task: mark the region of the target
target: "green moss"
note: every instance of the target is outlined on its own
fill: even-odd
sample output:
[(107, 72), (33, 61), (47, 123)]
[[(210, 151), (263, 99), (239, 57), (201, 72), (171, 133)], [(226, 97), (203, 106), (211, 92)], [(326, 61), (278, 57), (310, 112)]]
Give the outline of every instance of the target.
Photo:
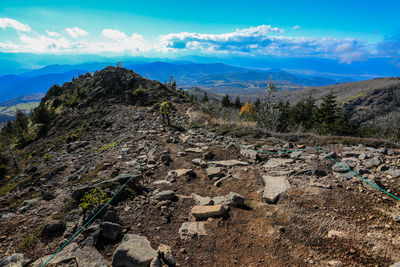
[(44, 229), (44, 224), (40, 224), (42, 225), (37, 226), (29, 235), (28, 237), (17, 245), (18, 248), (24, 251), (28, 248), (34, 246), (38, 241), (38, 240), (42, 233), (43, 227)]
[(42, 157), (42, 159), (45, 163), (46, 162), (51, 160), (52, 158), (52, 156), (47, 153)]
[(115, 141), (110, 143), (109, 143), (103, 146), (98, 149), (97, 150), (98, 153), (101, 153), (105, 151), (115, 147), (117, 145), (117, 141)]
[(0, 197), (1, 197), (8, 193), (14, 189), (20, 184), (18, 183), (17, 183), (9, 181), (9, 182), (4, 185), (0, 187)]
[(106, 169), (105, 163), (103, 162), (102, 162), (98, 164), (93, 171), (86, 175), (83, 179), (79, 181), (80, 183), (89, 182), (94, 180), (99, 176), (97, 176), (99, 172), (105, 169)]

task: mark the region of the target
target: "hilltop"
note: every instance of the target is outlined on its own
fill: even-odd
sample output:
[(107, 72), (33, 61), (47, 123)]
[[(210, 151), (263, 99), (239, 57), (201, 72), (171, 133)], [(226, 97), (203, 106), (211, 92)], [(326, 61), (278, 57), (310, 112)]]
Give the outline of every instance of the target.
[[(99, 208), (89, 205), (99, 199), (104, 201), (113, 196), (134, 174), (134, 177), (110, 204), (49, 263), (73, 266), (128, 266), (138, 260), (144, 265), (165, 266), (276, 266), (288, 265), (307, 266), (389, 265), (400, 260), (400, 233), (398, 201), (367, 184), (314, 148), (316, 143), (333, 158), (396, 196), (400, 196), (400, 186), (397, 181), (400, 176), (400, 149), (394, 144), (369, 139), (337, 137), (324, 137), (307, 134), (281, 134), (271, 133), (247, 124), (219, 122), (203, 112), (184, 92), (159, 82), (146, 79), (134, 72), (123, 68), (108, 67), (98, 72), (87, 73), (61, 86), (52, 86), (42, 100), (40, 106), (54, 109), (54, 114), (42, 132), (39, 125), (30, 123), (28, 133), (35, 138), (22, 147), (12, 146), (20, 171), (12, 170), (0, 181), (0, 252), (0, 266), (12, 260), (38, 267), (80, 229)], [(173, 127), (162, 125), (159, 115), (159, 104), (165, 97), (171, 102)], [(256, 151), (270, 151), (275, 153), (268, 154)], [(292, 150), (285, 153), (274, 152)]]

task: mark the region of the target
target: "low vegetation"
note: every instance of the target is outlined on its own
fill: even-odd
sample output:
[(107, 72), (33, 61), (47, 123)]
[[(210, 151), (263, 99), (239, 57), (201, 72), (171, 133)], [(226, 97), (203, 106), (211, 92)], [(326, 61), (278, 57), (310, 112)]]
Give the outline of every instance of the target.
[(108, 198), (106, 193), (102, 190), (99, 188), (97, 187), (86, 193), (85, 194), (82, 198), (79, 205), (83, 210), (86, 210), (90, 208), (98, 205), (104, 203), (108, 202), (111, 199), (109, 198)]

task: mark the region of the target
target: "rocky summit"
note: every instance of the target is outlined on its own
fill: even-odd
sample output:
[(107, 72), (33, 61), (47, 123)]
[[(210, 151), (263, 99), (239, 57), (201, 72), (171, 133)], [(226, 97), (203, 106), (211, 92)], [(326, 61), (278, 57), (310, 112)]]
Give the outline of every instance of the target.
[[(369, 181), (395, 196), (400, 196), (400, 151), (397, 147), (364, 140), (360, 142), (306, 135), (274, 135), (266, 133), (257, 136), (237, 135), (215, 129), (225, 125), (197, 126), (208, 119), (184, 93), (161, 83), (145, 79), (133, 72), (122, 68), (109, 67), (101, 71), (85, 74), (62, 86), (52, 87), (41, 102), (54, 108), (58, 115), (49, 123), (46, 131), (23, 147), (15, 147), (18, 169), (5, 177), (0, 189), (0, 266), (41, 266), (64, 244), (74, 237), (63, 249), (48, 262), (47, 266), (388, 266), (400, 261), (400, 201), (368, 184)], [(164, 99), (170, 101), (172, 126), (163, 125), (159, 113), (159, 104)], [(318, 142), (324, 154), (316, 149), (296, 150), (314, 146)], [(288, 151), (285, 153), (260, 153), (256, 151)], [(365, 181), (356, 176), (352, 172), (362, 175)]]

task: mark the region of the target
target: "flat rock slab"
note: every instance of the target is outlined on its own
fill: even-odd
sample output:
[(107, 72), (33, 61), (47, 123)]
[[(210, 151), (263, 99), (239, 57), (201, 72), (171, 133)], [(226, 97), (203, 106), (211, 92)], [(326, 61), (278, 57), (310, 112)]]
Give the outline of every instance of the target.
[(266, 164), (263, 165), (264, 168), (273, 168), (284, 165), (289, 163), (293, 163), (294, 161), (294, 159), (290, 159), (276, 158), (272, 158), (268, 160)]
[(175, 170), (172, 170), (168, 172), (168, 175), (171, 175), (176, 174), (177, 177), (188, 176), (195, 176), (195, 172), (194, 174), (193, 169), (179, 169)]
[(124, 236), (121, 244), (117, 248), (114, 252), (113, 257), (112, 266), (118, 267), (121, 266), (126, 267), (130, 266), (135, 267), (144, 267), (149, 266), (151, 261), (158, 255), (156, 250), (153, 249), (149, 241), (146, 237), (133, 234), (128, 234)]
[[(93, 247), (86, 246), (81, 249), (77, 243), (72, 243), (67, 246), (54, 257), (47, 263), (50, 266), (56, 266), (60, 265), (64, 262), (69, 262), (67, 261), (75, 260), (77, 266), (82, 266), (105, 267), (110, 266), (100, 253)], [(31, 266), (37, 267), (41, 266), (53, 255), (47, 255), (36, 261)]]
[(206, 169), (207, 177), (211, 179), (215, 178), (219, 178), (223, 176), (222, 169), (219, 167), (210, 167)]
[(205, 151), (201, 148), (189, 148), (185, 150), (185, 152), (198, 153), (204, 153)]
[(206, 219), (210, 217), (220, 217), (225, 215), (226, 213), (226, 209), (221, 205), (216, 205), (212, 206), (194, 206), (191, 211), (191, 214), (197, 219)]
[(170, 190), (166, 190), (156, 193), (154, 197), (155, 199), (160, 201), (165, 200), (175, 200), (177, 198), (174, 191)]
[(225, 167), (242, 166), (247, 166), (250, 164), (247, 162), (245, 162), (237, 160), (222, 160), (220, 161), (212, 161), (208, 162), (208, 164), (217, 166), (218, 167)]
[(183, 223), (179, 230), (179, 234), (181, 239), (194, 238), (199, 236), (203, 236), (207, 235), (207, 233), (205, 227), (205, 222), (187, 222)]
[(269, 176), (265, 175), (262, 177), (265, 184), (265, 186), (263, 194), (263, 198), (268, 202), (272, 203), (276, 203), (280, 195), (290, 189), (290, 185), (289, 182), (285, 176)]

